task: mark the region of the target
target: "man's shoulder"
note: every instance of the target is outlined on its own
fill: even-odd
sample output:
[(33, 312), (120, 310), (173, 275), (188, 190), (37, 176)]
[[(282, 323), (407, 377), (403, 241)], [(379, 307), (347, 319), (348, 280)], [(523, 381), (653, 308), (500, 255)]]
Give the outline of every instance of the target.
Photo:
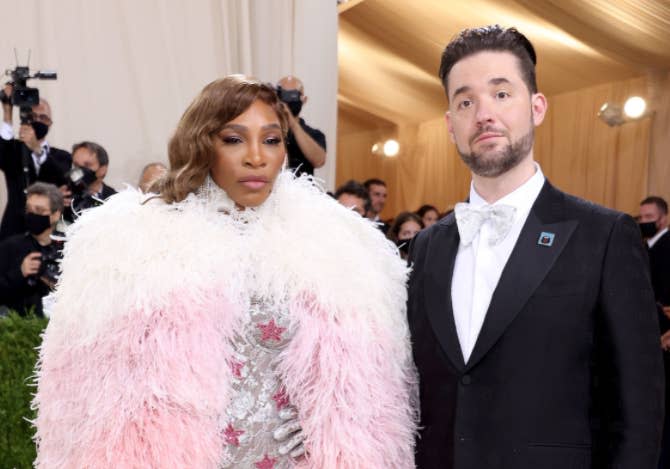
[(614, 222), (616, 220), (626, 216), (623, 212), (612, 209), (575, 195), (563, 191), (549, 184), (547, 189), (551, 192), (552, 203), (561, 207), (564, 211), (566, 216), (579, 219), (581, 221), (599, 223), (606, 221)]
[(55, 147), (50, 147), (49, 149), (49, 153), (52, 157), (60, 160), (64, 160), (71, 161), (71, 155), (68, 151)]
[(29, 243), (30, 241), (24, 233), (18, 233), (20, 234), (15, 234), (6, 238), (0, 242), (0, 250), (15, 250), (20, 247)]

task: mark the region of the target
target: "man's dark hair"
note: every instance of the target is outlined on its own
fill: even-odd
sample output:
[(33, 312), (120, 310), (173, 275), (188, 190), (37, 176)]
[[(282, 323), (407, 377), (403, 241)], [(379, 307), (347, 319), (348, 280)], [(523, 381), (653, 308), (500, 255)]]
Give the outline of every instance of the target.
[(109, 158), (106, 150), (100, 145), (94, 142), (87, 141), (83, 141), (72, 146), (72, 152), (73, 156), (76, 151), (81, 148), (84, 148), (90, 151), (96, 155), (96, 158), (100, 166), (107, 166), (109, 163)]
[(361, 199), (367, 203), (369, 199), (368, 192), (364, 186), (358, 182), (354, 180), (350, 180), (338, 187), (334, 195), (335, 199), (339, 199), (342, 194), (348, 194)]
[(377, 178), (370, 178), (363, 183), (365, 189), (369, 191), (371, 185), (380, 185), (386, 187), (386, 183), (382, 180)]
[(537, 93), (536, 74), (535, 75), (536, 55), (534, 48), (529, 40), (515, 28), (503, 28), (499, 25), (491, 25), (479, 28), (466, 29), (460, 32), (446, 47), (443, 52), (439, 71), (439, 75), (448, 98), (448, 76), (453, 66), (459, 61), (473, 54), (484, 51), (494, 51), (509, 52), (517, 57), (522, 77), (530, 93)]
[(52, 184), (41, 182), (35, 182), (27, 188), (26, 193), (27, 198), (33, 195), (38, 195), (48, 197), (51, 214), (57, 211), (63, 211), (64, 207), (64, 202), (62, 194), (56, 186)]
[(666, 201), (662, 197), (656, 196), (649, 196), (640, 202), (640, 205), (655, 204), (658, 208), (664, 215), (668, 215), (668, 205)]

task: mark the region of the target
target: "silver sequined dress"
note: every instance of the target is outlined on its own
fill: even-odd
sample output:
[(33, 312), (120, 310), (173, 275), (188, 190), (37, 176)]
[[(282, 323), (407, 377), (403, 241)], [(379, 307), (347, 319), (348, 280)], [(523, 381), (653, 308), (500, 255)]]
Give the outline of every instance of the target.
[(288, 312), (286, 308), (268, 301), (256, 298), (251, 301), (248, 319), (242, 334), (235, 337), (233, 345), (235, 350), (233, 361), (229, 365), (233, 376), (231, 401), (220, 424), (225, 443), (225, 459), (221, 467), (226, 468), (253, 469), (284, 469), (294, 467), (288, 456), (280, 456), (278, 452), (279, 444), (273, 438), (273, 431), (284, 422), (279, 418), (278, 411), (291, 404), (273, 365), (277, 356), (288, 343), (292, 335), (288, 325)]

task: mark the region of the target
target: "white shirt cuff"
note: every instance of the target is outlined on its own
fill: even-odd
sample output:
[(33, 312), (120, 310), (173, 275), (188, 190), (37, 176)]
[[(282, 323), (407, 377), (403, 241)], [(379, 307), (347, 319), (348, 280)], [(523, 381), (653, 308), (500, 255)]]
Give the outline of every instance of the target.
[(0, 137), (4, 140), (11, 140), (14, 138), (14, 134), (12, 126), (6, 122), (2, 121), (0, 124)]

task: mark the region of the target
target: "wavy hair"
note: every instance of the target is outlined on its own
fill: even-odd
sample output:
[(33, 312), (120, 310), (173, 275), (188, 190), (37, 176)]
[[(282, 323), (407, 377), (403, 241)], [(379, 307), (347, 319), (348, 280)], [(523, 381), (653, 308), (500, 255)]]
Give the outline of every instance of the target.
[(168, 144), (168, 155), (170, 166), (168, 173), (153, 184), (150, 190), (159, 193), (161, 198), (168, 203), (181, 202), (191, 193), (195, 192), (204, 182), (216, 155), (214, 139), (223, 126), (243, 113), (258, 99), (272, 108), (278, 116), (284, 140), (288, 130), (288, 117), (271, 84), (263, 83), (253, 78), (242, 75), (231, 75), (209, 83), (192, 102), (182, 116), (175, 132)]

